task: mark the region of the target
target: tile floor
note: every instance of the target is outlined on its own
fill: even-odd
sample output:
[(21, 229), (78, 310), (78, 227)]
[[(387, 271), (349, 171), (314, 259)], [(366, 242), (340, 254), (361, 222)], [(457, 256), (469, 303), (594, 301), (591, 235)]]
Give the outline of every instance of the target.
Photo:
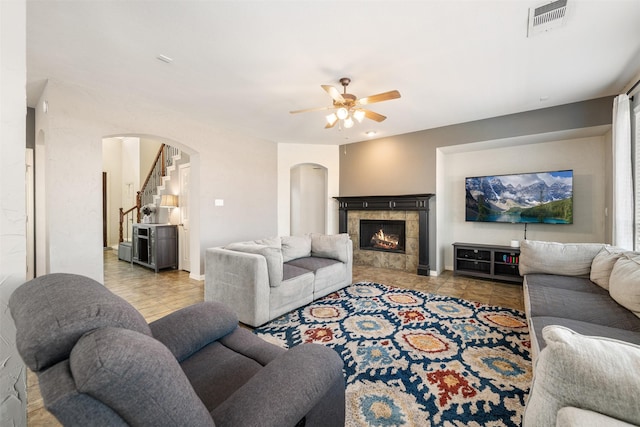
[[(104, 274), (106, 287), (124, 298), (140, 311), (148, 322), (155, 320), (181, 308), (203, 300), (204, 295), (203, 282), (190, 279), (188, 272), (173, 270), (166, 270), (157, 274), (149, 269), (118, 260), (116, 251), (106, 250), (104, 256)], [(461, 276), (454, 276), (449, 270), (438, 276), (419, 276), (402, 271), (360, 266), (353, 266), (353, 281), (371, 281), (399, 287), (455, 297), (488, 304), (523, 310), (524, 306), (521, 285), (474, 279)], [(61, 426), (57, 421), (43, 406), (35, 375), (29, 371), (27, 378), (28, 407), (28, 427), (51, 426)]]

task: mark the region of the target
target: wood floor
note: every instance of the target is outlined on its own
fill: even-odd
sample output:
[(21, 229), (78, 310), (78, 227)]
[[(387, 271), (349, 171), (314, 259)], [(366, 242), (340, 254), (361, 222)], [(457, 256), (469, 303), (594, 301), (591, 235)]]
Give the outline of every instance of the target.
[[(204, 282), (191, 279), (186, 271), (167, 270), (157, 273), (149, 269), (118, 260), (116, 251), (107, 250), (104, 254), (104, 264), (105, 286), (131, 303), (150, 322), (179, 309), (203, 300), (204, 296)], [(360, 266), (353, 266), (353, 281), (370, 281), (409, 289), (461, 298), (482, 303), (523, 310), (524, 305), (521, 286), (517, 285), (455, 276), (448, 270), (439, 276), (420, 276), (396, 270), (391, 270)], [(43, 406), (35, 374), (28, 372), (27, 381), (28, 407), (28, 426), (60, 426), (57, 421)]]

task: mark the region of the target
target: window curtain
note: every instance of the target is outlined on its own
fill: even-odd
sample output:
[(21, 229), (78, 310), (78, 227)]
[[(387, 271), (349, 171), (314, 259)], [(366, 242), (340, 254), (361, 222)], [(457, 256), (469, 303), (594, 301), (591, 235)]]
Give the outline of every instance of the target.
[(631, 107), (633, 108), (632, 127), (632, 156), (633, 160), (632, 165), (634, 176), (633, 180), (634, 184), (635, 200), (634, 199), (635, 207), (634, 242), (634, 251), (640, 251), (640, 185), (637, 184), (640, 183), (640, 98), (640, 93), (635, 95), (636, 100), (631, 103)]
[(631, 145), (631, 125), (630, 102), (629, 98), (625, 93), (614, 98), (613, 115), (612, 143), (613, 149), (613, 199), (612, 244), (633, 251), (633, 238), (634, 234), (633, 225), (634, 221), (632, 168)]

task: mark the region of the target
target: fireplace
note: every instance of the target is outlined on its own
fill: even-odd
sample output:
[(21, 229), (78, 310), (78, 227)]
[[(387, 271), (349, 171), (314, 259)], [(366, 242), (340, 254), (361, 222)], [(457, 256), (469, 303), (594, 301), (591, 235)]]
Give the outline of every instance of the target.
[[(354, 243), (354, 250), (353, 255), (354, 265), (368, 265), (376, 267), (389, 268), (415, 272), (419, 275), (430, 275), (429, 254), (429, 200), (435, 194), (415, 194), (411, 195), (381, 196), (344, 196), (335, 197), (339, 203), (339, 233), (348, 233)], [(386, 227), (396, 221), (405, 222), (401, 230), (393, 230)], [(365, 220), (373, 223), (372, 230), (362, 230), (360, 221)], [(381, 247), (370, 247), (372, 238)], [(373, 236), (382, 229), (384, 236), (379, 235)], [(396, 249), (386, 249), (385, 246), (394, 247)], [(398, 246), (394, 243), (397, 237)]]
[(400, 253), (405, 253), (405, 220), (374, 220), (360, 219), (360, 250), (372, 250), (393, 252)]

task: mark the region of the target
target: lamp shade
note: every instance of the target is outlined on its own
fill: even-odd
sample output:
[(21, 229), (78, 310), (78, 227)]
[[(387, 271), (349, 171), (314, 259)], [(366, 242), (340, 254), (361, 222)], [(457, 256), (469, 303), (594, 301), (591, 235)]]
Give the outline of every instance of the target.
[(170, 195), (162, 195), (160, 205), (160, 207), (171, 208), (179, 207), (178, 206), (178, 196), (176, 195), (172, 195), (168, 194)]

